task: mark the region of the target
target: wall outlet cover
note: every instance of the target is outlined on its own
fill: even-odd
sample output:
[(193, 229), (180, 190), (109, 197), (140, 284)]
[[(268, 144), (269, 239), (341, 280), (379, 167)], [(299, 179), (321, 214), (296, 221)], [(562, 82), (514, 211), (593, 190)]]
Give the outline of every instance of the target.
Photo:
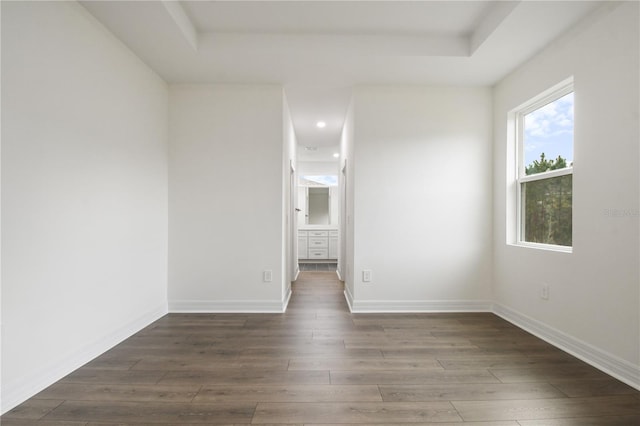
[(542, 284), (540, 295), (541, 299), (546, 300), (550, 299), (549, 298), (549, 285), (547, 284)]

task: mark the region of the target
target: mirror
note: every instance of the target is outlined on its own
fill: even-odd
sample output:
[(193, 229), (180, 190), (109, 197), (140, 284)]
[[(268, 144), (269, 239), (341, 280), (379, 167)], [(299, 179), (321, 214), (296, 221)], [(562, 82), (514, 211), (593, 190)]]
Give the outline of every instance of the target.
[(317, 225), (330, 224), (330, 195), (328, 187), (313, 188), (309, 187), (308, 190), (308, 216), (307, 214), (308, 224)]
[(298, 210), (299, 214), (298, 221), (299, 225), (337, 225), (338, 221), (338, 216), (337, 175), (332, 175), (312, 176), (306, 175), (300, 177), (298, 199)]

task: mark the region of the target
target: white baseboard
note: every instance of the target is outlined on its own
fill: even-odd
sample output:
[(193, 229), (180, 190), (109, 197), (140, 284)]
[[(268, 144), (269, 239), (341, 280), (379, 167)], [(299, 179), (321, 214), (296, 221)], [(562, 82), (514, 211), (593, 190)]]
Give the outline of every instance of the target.
[(352, 314), (353, 312), (353, 296), (349, 290), (349, 288), (345, 285), (344, 295), (349, 309)]
[(288, 292), (285, 296), (282, 303), (282, 311), (283, 313), (286, 312), (286, 311), (292, 295), (292, 290), (290, 285), (288, 288)]
[(283, 313), (286, 309), (287, 302), (290, 295), (284, 300), (223, 300), (181, 300), (169, 301), (169, 312), (174, 313)]
[(422, 312), (426, 313), (433, 312), (491, 312), (492, 303), (488, 301), (456, 300), (400, 300), (392, 301), (370, 300), (354, 300), (351, 298), (349, 305), (352, 313), (417, 313)]
[(494, 304), (493, 313), (553, 345), (627, 384), (640, 391), (640, 368), (636, 365), (569, 335), (534, 319), (499, 304)]
[(71, 356), (65, 359), (38, 369), (27, 376), (9, 383), (2, 383), (2, 390), (1, 413), (3, 414), (25, 401), (80, 367), (102, 354), (163, 316), (167, 314), (167, 305), (162, 305), (137, 318), (125, 325), (85, 346)]

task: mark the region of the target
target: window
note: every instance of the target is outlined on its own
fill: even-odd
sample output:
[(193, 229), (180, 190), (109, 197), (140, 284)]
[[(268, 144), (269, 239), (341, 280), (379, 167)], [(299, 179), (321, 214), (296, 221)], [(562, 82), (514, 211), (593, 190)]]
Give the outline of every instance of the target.
[(572, 194), (574, 127), (574, 95), (572, 82), (566, 82), (560, 86), (543, 94), (517, 110), (516, 114), (517, 168), (518, 244), (569, 250), (572, 244)]

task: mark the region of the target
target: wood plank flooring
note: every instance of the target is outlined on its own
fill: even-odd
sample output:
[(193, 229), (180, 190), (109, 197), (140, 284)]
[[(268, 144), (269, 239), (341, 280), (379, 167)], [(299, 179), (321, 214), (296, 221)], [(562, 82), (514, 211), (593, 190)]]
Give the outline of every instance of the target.
[(640, 426), (640, 392), (612, 378), (493, 315), (484, 313), (458, 314), (349, 314), (340, 283), (332, 272), (303, 272), (294, 286), (294, 294), (286, 314), (169, 314), (1, 417), (1, 426), (218, 425), (358, 425), (525, 426)]

